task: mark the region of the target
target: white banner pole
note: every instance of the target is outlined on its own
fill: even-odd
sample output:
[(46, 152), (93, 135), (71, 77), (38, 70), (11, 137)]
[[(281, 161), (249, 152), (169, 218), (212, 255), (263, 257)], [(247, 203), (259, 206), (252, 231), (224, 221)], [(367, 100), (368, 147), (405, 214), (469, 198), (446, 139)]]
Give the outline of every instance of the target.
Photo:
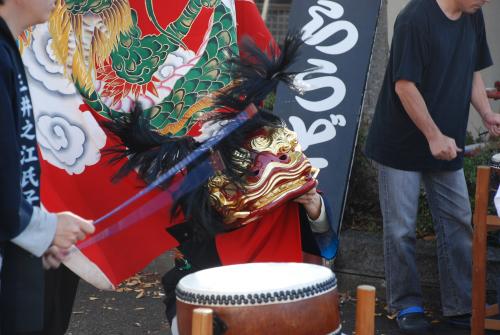
[(270, 1), (271, 0), (264, 0), (263, 4), (262, 11), (261, 15), (264, 22), (266, 22)]

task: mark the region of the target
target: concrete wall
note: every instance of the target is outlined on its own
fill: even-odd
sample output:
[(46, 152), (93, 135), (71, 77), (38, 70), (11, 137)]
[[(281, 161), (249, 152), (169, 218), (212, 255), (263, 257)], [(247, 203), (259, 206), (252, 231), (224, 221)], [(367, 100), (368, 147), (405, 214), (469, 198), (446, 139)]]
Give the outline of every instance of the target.
[[(488, 41), (492, 55), (493, 60), (495, 64), (491, 67), (483, 71), (482, 74), (486, 87), (493, 87), (494, 82), (500, 80), (500, 1), (492, 1), (483, 7), (483, 11), (485, 18)], [(394, 22), (398, 13), (409, 1), (407, 0), (389, 0), (387, 9), (388, 25), (388, 37), (390, 42), (392, 40), (393, 28)], [(475, 136), (485, 129), (478, 114), (471, 107), (471, 111), (468, 130)], [(500, 112), (500, 101), (491, 102), (494, 112)]]

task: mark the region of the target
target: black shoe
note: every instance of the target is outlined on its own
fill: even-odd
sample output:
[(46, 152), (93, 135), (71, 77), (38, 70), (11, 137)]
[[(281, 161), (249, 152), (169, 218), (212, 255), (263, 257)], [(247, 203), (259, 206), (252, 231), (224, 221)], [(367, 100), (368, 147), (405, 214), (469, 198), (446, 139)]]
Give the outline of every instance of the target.
[(430, 324), (425, 317), (423, 313), (418, 312), (416, 313), (411, 313), (405, 314), (401, 316), (398, 316), (396, 320), (401, 333), (406, 334), (417, 335), (421, 335), (428, 334), (430, 330)]
[(454, 327), (466, 329), (470, 329), (471, 321), (471, 314), (464, 314), (460, 315), (444, 317), (444, 321), (450, 325)]

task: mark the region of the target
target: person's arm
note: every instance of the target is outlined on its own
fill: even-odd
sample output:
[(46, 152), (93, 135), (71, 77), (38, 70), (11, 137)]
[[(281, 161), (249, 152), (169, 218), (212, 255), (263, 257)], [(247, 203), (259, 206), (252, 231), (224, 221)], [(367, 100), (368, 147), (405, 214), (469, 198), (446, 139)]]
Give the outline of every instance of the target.
[(407, 114), (419, 130), (423, 133), (427, 140), (432, 154), (435, 158), (443, 160), (451, 160), (455, 158), (458, 152), (463, 151), (457, 147), (455, 140), (443, 134), (437, 126), (430, 115), (424, 100), (415, 83), (407, 80), (398, 80), (395, 84), (395, 91), (399, 98)]
[(47, 212), (44, 208), (36, 206), (31, 206), (23, 197), (19, 213), (21, 222), (28, 222), (25, 229), (18, 235), (11, 240), (11, 242), (34, 255), (38, 257), (42, 257), (44, 268), (57, 268), (65, 259), (69, 253), (69, 248), (79, 240), (85, 239), (86, 234), (93, 233), (94, 228), (91, 222), (83, 219), (69, 212), (58, 213), (56, 214)]
[(15, 244), (38, 257), (44, 256), (42, 258), (44, 269), (57, 268), (65, 259), (69, 254), (69, 248), (75, 244), (78, 240), (83, 240), (87, 234), (93, 233), (95, 229), (91, 221), (85, 220), (78, 216), (70, 212), (64, 212), (55, 214), (47, 212), (45, 209), (36, 206), (32, 207), (23, 199), (20, 211), (21, 220), (28, 220), (30, 224), (17, 236), (10, 241)]
[(485, 86), (483, 80), (479, 71), (476, 71), (473, 76), (472, 91), (471, 102), (475, 109), (480, 115), (482, 119), (484, 124), (490, 133), (491, 135), (498, 136), (500, 135), (500, 115), (493, 112), (489, 103), (486, 92)]
[(307, 217), (308, 217), (311, 229), (315, 233), (322, 233), (327, 232), (330, 228), (323, 200), (320, 194), (317, 191), (315, 187), (303, 195), (293, 200), (302, 205), (306, 211)]
[(11, 240), (11, 242), (38, 257), (41, 257), (51, 245), (55, 237), (57, 226), (57, 215), (48, 212), (42, 208), (35, 206), (31, 206), (23, 197), (19, 212), (20, 219), (26, 227), (21, 233)]
[(312, 219), (308, 214), (307, 216), (310, 224), (311, 230), (315, 233), (323, 233), (327, 232), (330, 228), (328, 217), (326, 213), (326, 210), (323, 197), (322, 196), (318, 194), (319, 195), (321, 204), (320, 205), (320, 212), (319, 216), (315, 219)]
[(86, 220), (70, 212), (50, 213), (44, 209), (36, 206), (31, 206), (23, 197), (19, 214), (22, 221), (27, 221), (26, 228), (18, 235), (11, 240), (11, 242), (39, 257), (47, 251), (51, 245), (55, 246), (59, 249), (64, 250), (69, 248), (77, 242), (84, 239), (87, 234), (91, 234), (96, 230), (91, 222)]
[(9, 62), (10, 56), (4, 46), (0, 45), (0, 102), (0, 148), (2, 148), (0, 160), (0, 242), (10, 241), (16, 244), (37, 256), (41, 256), (52, 244), (61, 249), (66, 249), (89, 234), (94, 232), (94, 228), (91, 222), (67, 212), (55, 214), (50, 214), (38, 207), (31, 206), (22, 196), (20, 183), (21, 167), (21, 161), (17, 130), (17, 113), (15, 109), (15, 69)]

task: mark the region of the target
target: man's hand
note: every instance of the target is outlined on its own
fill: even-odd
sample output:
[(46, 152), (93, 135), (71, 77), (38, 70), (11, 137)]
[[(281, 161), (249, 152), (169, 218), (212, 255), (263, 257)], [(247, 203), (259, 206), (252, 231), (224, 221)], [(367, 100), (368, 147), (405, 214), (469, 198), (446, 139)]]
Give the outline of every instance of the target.
[(486, 127), (491, 135), (494, 136), (500, 136), (500, 114), (497, 114), (493, 112), (490, 112), (483, 115), (482, 116), (483, 122)]
[(293, 201), (303, 205), (306, 210), (308, 217), (312, 220), (317, 220), (321, 213), (321, 196), (317, 192), (316, 187), (315, 187), (309, 191), (301, 196), (294, 199)]
[(480, 71), (475, 71), (473, 77), (471, 102), (476, 110), (480, 115), (482, 119), (484, 124), (488, 130), (491, 135), (496, 136), (500, 136), (500, 115), (493, 112), (486, 93), (486, 89)]
[(84, 239), (87, 234), (91, 234), (95, 231), (95, 227), (93, 226), (92, 221), (86, 220), (70, 212), (56, 213), (58, 219), (57, 224), (56, 232), (53, 243), (54, 246), (64, 249), (68, 249), (78, 241)]
[(458, 153), (462, 151), (462, 149), (458, 148), (454, 139), (439, 133), (436, 137), (429, 139), (429, 145), (432, 155), (437, 159), (450, 161), (456, 158)]
[(59, 267), (60, 265), (66, 258), (69, 254), (69, 249), (61, 249), (56, 246), (53, 245), (46, 251), (42, 258), (43, 265), (45, 269), (55, 269)]

